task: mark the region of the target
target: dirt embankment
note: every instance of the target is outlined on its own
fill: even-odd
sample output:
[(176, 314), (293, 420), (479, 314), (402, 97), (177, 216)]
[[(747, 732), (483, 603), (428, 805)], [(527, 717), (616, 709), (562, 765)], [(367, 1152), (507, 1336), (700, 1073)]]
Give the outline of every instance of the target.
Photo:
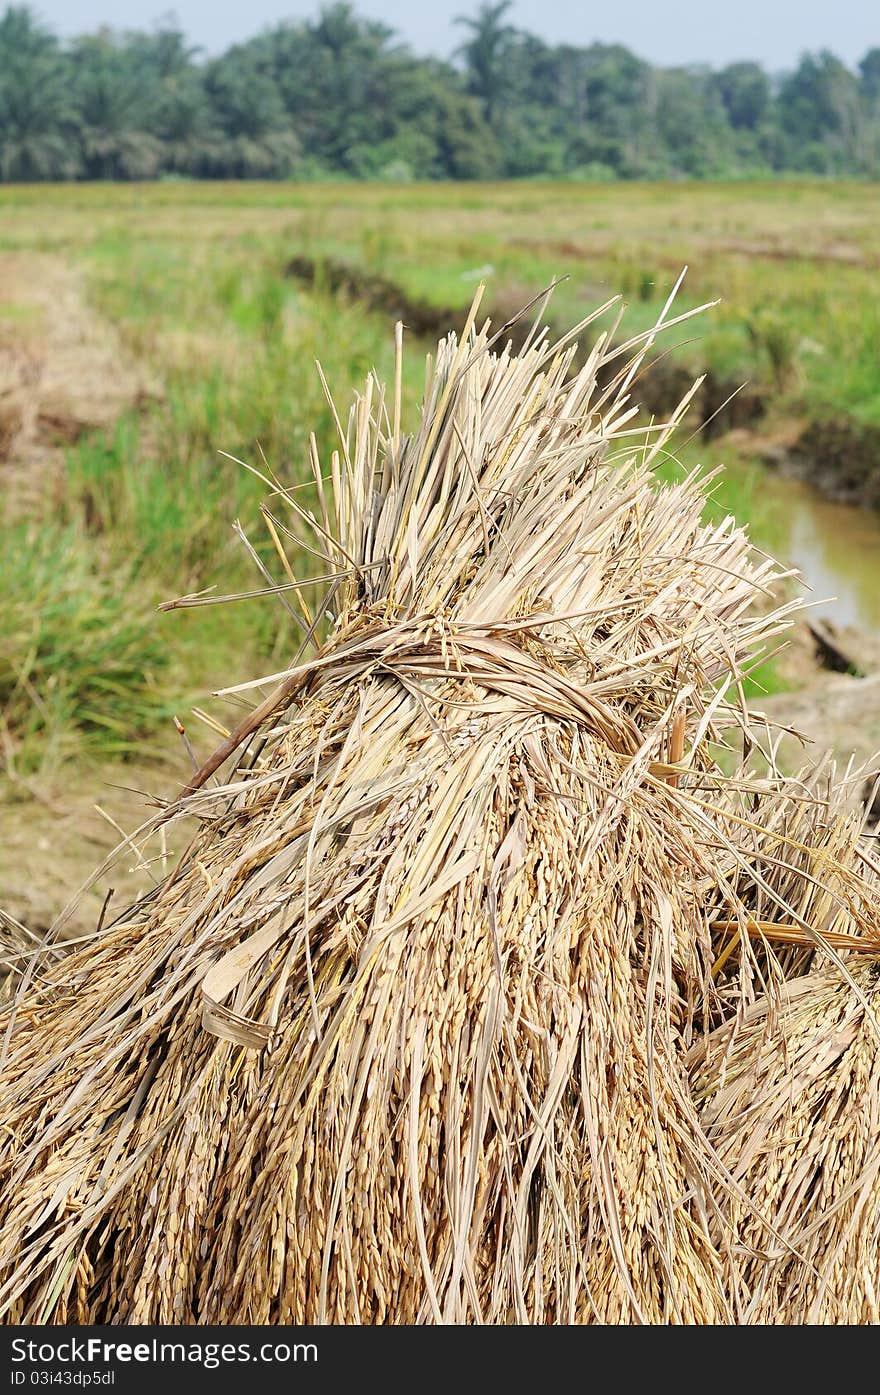
[(781, 463), (783, 467), (809, 480), (830, 498), (846, 503), (880, 509), (880, 427), (866, 425), (842, 417), (821, 421), (811, 422), (799, 435), (787, 457)]
[[(287, 264), (286, 274), (306, 286), (342, 296), (387, 319), (389, 324), (402, 319), (412, 335), (435, 341), (461, 325), (465, 311), (461, 306), (439, 306), (411, 296), (403, 287), (386, 277), (349, 263), (298, 255)], [(708, 371), (688, 414), (706, 440), (755, 421), (764, 413), (764, 397), (755, 387), (719, 378)], [(693, 386), (693, 374), (662, 354), (654, 357), (639, 375), (636, 397), (644, 413), (658, 418), (667, 415)], [(497, 300), (483, 304), (482, 311), (505, 342), (509, 340), (515, 352), (520, 350), (532, 328), (533, 313), (522, 314), (522, 304)], [(549, 321), (550, 334), (561, 335), (565, 330)]]
[(824, 619), (807, 619), (796, 625), (787, 648), (780, 657), (780, 670), (792, 685), (792, 690), (754, 701), (753, 706), (763, 711), (773, 723), (789, 732), (781, 738), (780, 755), (783, 765), (793, 773), (827, 753), (832, 753), (844, 767), (851, 760), (855, 768), (864, 767), (864, 772), (851, 786), (850, 805), (854, 809), (873, 804), (873, 824), (880, 824), (880, 787), (874, 788), (880, 769), (880, 636), (866, 634), (852, 627), (835, 625)]
[(742, 454), (749, 455), (782, 474), (804, 480), (833, 502), (861, 508), (880, 509), (880, 427), (866, 425), (846, 417), (806, 422), (798, 418), (777, 416), (758, 426), (749, 424), (729, 441)]
[[(774, 722), (803, 735), (806, 741), (795, 735), (784, 736), (781, 747), (782, 761), (793, 771), (827, 752), (833, 752), (843, 767), (848, 761), (880, 776), (880, 671), (860, 678), (845, 675), (825, 673), (797, 692), (778, 694), (755, 704)], [(857, 808), (860, 800), (865, 800), (874, 781), (866, 773), (853, 785), (852, 806)], [(880, 818), (880, 806), (875, 815)]]

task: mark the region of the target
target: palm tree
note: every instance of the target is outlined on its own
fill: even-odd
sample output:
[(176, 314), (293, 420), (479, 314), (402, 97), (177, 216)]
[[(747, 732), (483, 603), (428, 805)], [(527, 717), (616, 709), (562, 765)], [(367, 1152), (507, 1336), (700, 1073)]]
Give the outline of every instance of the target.
[(470, 91), (480, 100), (487, 123), (493, 125), (501, 104), (506, 75), (506, 63), (514, 30), (510, 25), (502, 22), (504, 16), (511, 7), (512, 0), (499, 0), (493, 4), (483, 1), (475, 17), (457, 16), (454, 22), (465, 26), (471, 31), (470, 37), (457, 51), (465, 60)]
[(71, 177), (78, 171), (79, 161), (75, 114), (64, 72), (63, 62), (56, 37), (39, 25), (26, 7), (11, 7), (0, 18), (0, 178), (8, 180), (35, 180)]
[(159, 143), (145, 129), (151, 94), (143, 68), (134, 61), (129, 44), (111, 31), (102, 29), (98, 34), (78, 39), (71, 50), (69, 71), (81, 126), (81, 140), (86, 178), (153, 178), (160, 167), (162, 151)]

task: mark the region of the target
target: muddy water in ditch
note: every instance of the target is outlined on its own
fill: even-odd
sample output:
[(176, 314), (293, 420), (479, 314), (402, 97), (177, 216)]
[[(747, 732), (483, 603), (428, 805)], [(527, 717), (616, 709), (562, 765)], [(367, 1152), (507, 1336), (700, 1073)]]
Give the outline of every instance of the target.
[(781, 538), (776, 550), (781, 560), (798, 568), (808, 589), (805, 596), (812, 614), (874, 634), (880, 634), (880, 511), (833, 503), (804, 481), (764, 468), (752, 505), (753, 514), (764, 503)]

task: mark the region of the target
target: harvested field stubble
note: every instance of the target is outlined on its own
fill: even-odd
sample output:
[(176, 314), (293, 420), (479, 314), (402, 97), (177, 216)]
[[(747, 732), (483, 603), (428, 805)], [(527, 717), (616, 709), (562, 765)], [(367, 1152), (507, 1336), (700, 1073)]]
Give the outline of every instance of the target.
[[(875, 1232), (858, 1227), (859, 1285), (811, 1281), (868, 1193), (879, 1128), (872, 1106), (868, 1152), (853, 1147), (872, 1073), (852, 1074), (858, 1091), (833, 1115), (855, 1186), (822, 1254), (805, 1240), (803, 1217), (825, 1204), (812, 1172), (779, 1205), (772, 1185), (747, 1190), (736, 1155), (752, 1101), (725, 1096), (725, 1064), (752, 1043), (765, 1001), (784, 1035), (786, 995), (817, 993), (818, 1014), (867, 1022), (866, 991), (880, 947), (877, 871), (833, 785), (777, 777), (769, 729), (744, 709), (742, 673), (788, 624), (792, 608), (759, 605), (779, 574), (732, 521), (706, 526), (699, 477), (659, 490), (650, 467), (686, 406), (661, 428), (633, 431), (630, 395), (651, 336), (612, 349), (603, 337), (576, 371), (573, 350), (536, 334), (517, 352), (493, 352), (474, 306), (461, 339), (445, 339), (428, 369), (422, 418), (413, 436), (401, 432), (399, 364), (394, 392), (369, 380), (324, 476), (312, 452), (320, 507), (308, 520), (294, 493), (269, 480), (277, 549), (309, 523), (329, 580), (315, 603), (300, 589), (307, 645), (163, 819), (196, 813), (202, 824), (173, 874), (153, 894), (58, 961), (33, 962), (5, 1016), (0, 1065), (0, 1301), (9, 1320), (100, 1322), (705, 1322), (753, 1320), (771, 1291), (777, 1321), (862, 1319), (879, 1264)], [(725, 731), (765, 750), (771, 777), (721, 774), (712, 752)], [(234, 761), (220, 789), (206, 780), (223, 759)]]

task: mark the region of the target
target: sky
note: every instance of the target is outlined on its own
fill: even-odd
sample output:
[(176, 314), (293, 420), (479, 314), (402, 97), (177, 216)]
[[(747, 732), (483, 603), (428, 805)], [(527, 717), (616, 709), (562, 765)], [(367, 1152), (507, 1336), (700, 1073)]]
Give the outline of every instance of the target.
[[(618, 0), (598, 4), (575, 0), (514, 0), (507, 21), (550, 41), (585, 45), (595, 41), (622, 43), (655, 64), (708, 63), (715, 67), (740, 59), (756, 59), (773, 72), (793, 67), (803, 51), (829, 48), (852, 66), (872, 47), (880, 45), (880, 7), (875, 0), (739, 0), (727, 5), (714, 0)], [(65, 37), (89, 31), (109, 22), (115, 28), (149, 28), (171, 9), (190, 40), (212, 55), (280, 20), (313, 17), (320, 9), (319, 0), (251, 0), (246, 4), (217, 0), (178, 0), (170, 5), (161, 0), (33, 0), (33, 8), (51, 28)], [(402, 35), (416, 52), (449, 56), (465, 32), (453, 22), (456, 15), (476, 12), (477, 0), (354, 0), (354, 7), (360, 14), (383, 20)]]

